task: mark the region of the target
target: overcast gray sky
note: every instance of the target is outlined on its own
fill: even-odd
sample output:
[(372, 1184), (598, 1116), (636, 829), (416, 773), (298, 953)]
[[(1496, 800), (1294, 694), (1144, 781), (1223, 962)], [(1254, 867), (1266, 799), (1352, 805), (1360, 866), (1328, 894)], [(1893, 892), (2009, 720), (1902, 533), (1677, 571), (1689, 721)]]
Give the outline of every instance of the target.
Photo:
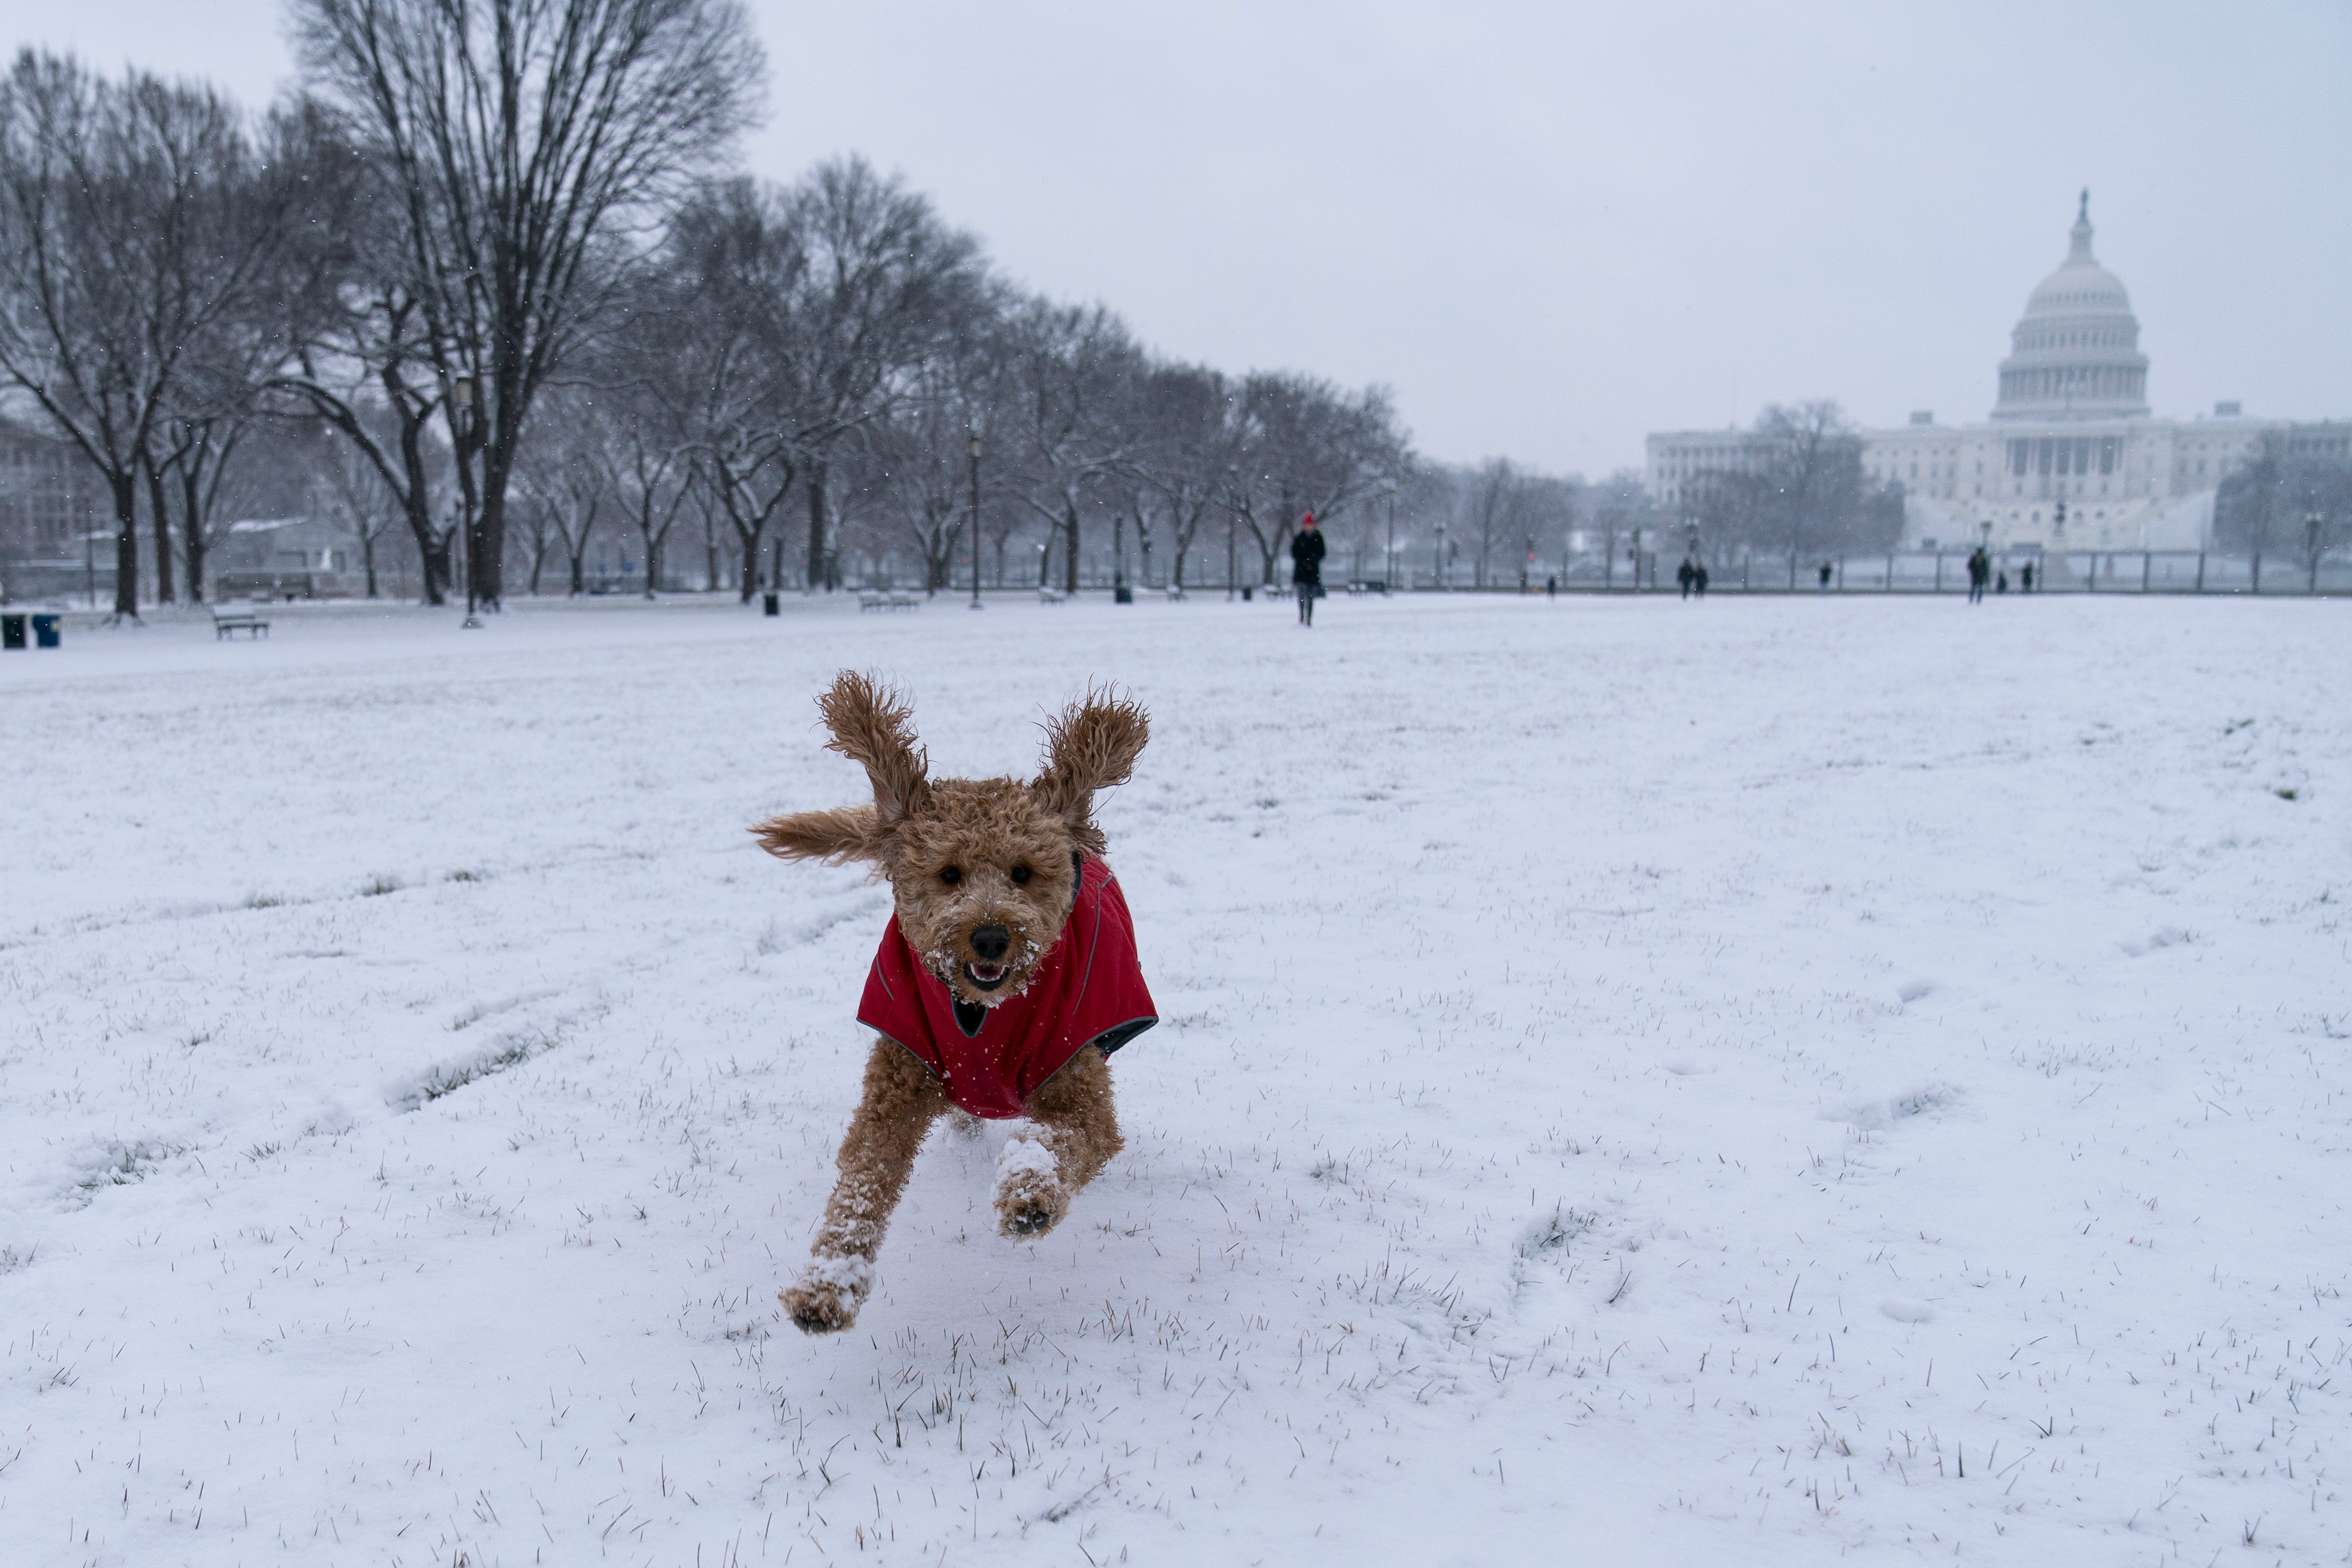
[[(1033, 288), (1112, 305), (1155, 347), (1229, 368), (1288, 367), (1391, 385), (1421, 447), (1448, 460), (1497, 454), (1591, 475), (1639, 461), (1645, 432), (1750, 420), (1764, 401), (1833, 395), (1864, 422), (1982, 418), (1994, 398), (1994, 368), (2030, 288), (2063, 257), (2078, 187), (2091, 186), (2099, 254), (2132, 290), (2158, 414), (2187, 415), (2240, 397), (2250, 414), (2352, 416), (2352, 5), (1697, 5), (1038, 4), (922, 1), (819, 6), (752, 0), (771, 58), (769, 117), (745, 150), (758, 173), (786, 179), (822, 156), (854, 150), (904, 174)], [(257, 101), (291, 75), (276, 0), (19, 0), (6, 24), (16, 41), (73, 47), (91, 61), (207, 76)]]

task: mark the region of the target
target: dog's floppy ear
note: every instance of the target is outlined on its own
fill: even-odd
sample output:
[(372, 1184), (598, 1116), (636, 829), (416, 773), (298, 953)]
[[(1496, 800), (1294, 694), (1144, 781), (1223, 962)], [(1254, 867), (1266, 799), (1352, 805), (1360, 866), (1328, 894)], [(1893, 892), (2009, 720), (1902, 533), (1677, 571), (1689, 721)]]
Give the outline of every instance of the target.
[(751, 829), (760, 845), (770, 853), (785, 859), (815, 859), (836, 865), (851, 860), (881, 858), (882, 837), (876, 810), (868, 805), (808, 812), (773, 818)]
[(929, 804), (928, 757), (915, 745), (910, 707), (902, 697), (857, 672), (843, 671), (819, 702), (824, 721), (834, 738), (828, 747), (858, 762), (865, 767), (875, 794), (874, 830), (886, 832)]
[(1044, 805), (1066, 819), (1085, 846), (1100, 854), (1103, 845), (1090, 816), (1095, 792), (1126, 783), (1149, 738), (1149, 717), (1139, 704), (1108, 690), (1090, 690), (1083, 700), (1072, 704), (1047, 723), (1047, 755), (1045, 769), (1030, 787)]

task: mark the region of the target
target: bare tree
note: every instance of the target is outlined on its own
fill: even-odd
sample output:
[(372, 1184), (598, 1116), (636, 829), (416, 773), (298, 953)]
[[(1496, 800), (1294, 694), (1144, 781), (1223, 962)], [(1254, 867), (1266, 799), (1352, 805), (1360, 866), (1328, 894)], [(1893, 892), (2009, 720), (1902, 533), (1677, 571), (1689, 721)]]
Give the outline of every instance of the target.
[(620, 487), (620, 454), (627, 447), (625, 434), (617, 429), (607, 397), (586, 386), (551, 387), (541, 421), (521, 456), (515, 478), (518, 495), (525, 500), (525, 521), (531, 551), (530, 594), (539, 595), (546, 556), (559, 548), (566, 569), (566, 594), (573, 597), (586, 593), (585, 559), (599, 522), (612, 509)]
[(424, 301), (396, 265), (381, 265), (399, 253), (401, 228), (394, 217), (395, 194), (379, 168), (365, 168), (358, 183), (361, 195), (350, 203), (343, 285), (302, 317), (290, 335), (286, 359), (260, 389), (273, 406), (289, 403), (321, 418), (354, 445), (396, 500), (419, 552), (424, 603), (441, 605), (452, 585), (455, 521), (436, 501), (436, 488), (455, 489), (454, 451), (441, 422), (446, 383)]
[[(1235, 392), (1223, 374), (1206, 367), (1168, 364), (1146, 372), (1136, 405), (1142, 436), (1129, 466), (1151, 497), (1166, 524), (1171, 586), (1180, 592), (1184, 585), (1184, 570), (1202, 522), (1221, 508), (1225, 471), (1240, 455), (1240, 420)], [(1143, 507), (1137, 507), (1139, 534), (1148, 526)]]
[(191, 351), (235, 313), (252, 306), (299, 219), (305, 195), (300, 158), (274, 156), (291, 134), (282, 122), (268, 127), (269, 149), (257, 148), (235, 106), (213, 92), (132, 72), (120, 82), (101, 81), (72, 60), (24, 50), (0, 88), (0, 370), (102, 474), (111, 492), (117, 528), (115, 613), (136, 617), (139, 579), (134, 503), (142, 472), (155, 473), (153, 447), (171, 397), (189, 374)]
[(2281, 432), (2266, 431), (2258, 436), (2252, 460), (2236, 468), (2223, 481), (2216, 495), (2216, 538), (2248, 551), (2251, 555), (2251, 580), (2253, 591), (2259, 594), (2264, 558), (2270, 547), (2272, 530), (2284, 506), (2287, 461), (2286, 442)]
[(1139, 442), (1127, 404), (1143, 357), (1120, 321), (1107, 310), (1053, 306), (1036, 301), (1021, 311), (1012, 325), (1014, 436), (1019, 500), (1062, 539), (1066, 562), (1065, 591), (1078, 590), (1083, 506), (1093, 486), (1126, 464)]
[(2317, 454), (2293, 455), (2292, 447), (2283, 489), (2303, 531), (2307, 591), (2316, 593), (2320, 562), (2331, 551), (2340, 547), (2352, 533), (2352, 465), (2340, 457)]
[(1243, 425), (1241, 469), (1250, 479), (1239, 510), (1261, 553), (1262, 584), (1275, 583), (1276, 564), (1300, 519), (1310, 511), (1326, 527), (1405, 466), (1405, 447), (1387, 391), (1374, 386), (1350, 395), (1318, 378), (1288, 373), (1257, 373), (1247, 378), (1241, 394)]
[(896, 177), (883, 178), (860, 158), (822, 163), (791, 194), (786, 220), (803, 261), (787, 289), (782, 353), (787, 406), (780, 425), (808, 473), (809, 527), (804, 583), (827, 581), (830, 454), (837, 443), (916, 394), (925, 365), (954, 349), (992, 292), (977, 261), (978, 247), (969, 237), (944, 226), (927, 200)]
[(402, 503), (375, 465), (352, 443), (339, 440), (321, 454), (320, 488), (326, 510), (338, 519), (359, 544), (365, 582), (365, 596), (372, 600), (380, 596), (377, 552), (386, 533), (402, 522)]
[(475, 527), (468, 567), (475, 593), (494, 606), (502, 596), (506, 493), (535, 398), (641, 259), (639, 238), (690, 177), (722, 157), (751, 114), (762, 59), (740, 5), (717, 0), (293, 0), (294, 30), (310, 78), (347, 111), (398, 200), (404, 283), (422, 309), (426, 340), (443, 375), (473, 378), (479, 424), (452, 434), (478, 447), (483, 468), (478, 494), (470, 464), (459, 464), (459, 489)]
[(1797, 405), (1767, 406), (1749, 441), (1759, 534), (1774, 531), (1788, 542), (1791, 590), (1809, 542), (1816, 551), (1881, 547), (1900, 532), (1901, 492), (1871, 485), (1864, 469), (1862, 438), (1834, 401), (1818, 400)]

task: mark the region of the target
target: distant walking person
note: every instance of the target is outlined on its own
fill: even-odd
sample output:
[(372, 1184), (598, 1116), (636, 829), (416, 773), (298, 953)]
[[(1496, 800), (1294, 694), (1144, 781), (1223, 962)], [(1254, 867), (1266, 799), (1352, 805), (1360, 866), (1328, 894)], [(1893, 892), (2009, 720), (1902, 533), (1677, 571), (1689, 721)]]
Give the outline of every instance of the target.
[(1998, 573), (1995, 586), (1995, 592), (2001, 595), (2006, 595), (2010, 590), (2010, 579), (2006, 570), (2002, 569)]
[(1548, 600), (1556, 600), (1558, 589), (1558, 579), (1557, 574), (1547, 576), (1546, 590)]
[(1691, 596), (1696, 575), (1696, 569), (1693, 561), (1686, 555), (1678, 568), (1676, 575), (1681, 591), (1681, 597), (1686, 602)]
[(1707, 590), (1709, 580), (1709, 574), (1703, 562), (1694, 562), (1693, 566), (1693, 585), (1696, 596), (1703, 600)]
[(1969, 603), (1973, 604), (1981, 603), (1990, 574), (1990, 561), (1983, 548), (1979, 546), (1972, 552), (1966, 561), (1969, 582)]
[(1320, 566), (1326, 553), (1327, 546), (1311, 511), (1305, 514), (1290, 546), (1293, 563), (1292, 582), (1298, 599), (1298, 625), (1311, 627), (1315, 600), (1321, 591)]
[(1822, 561), (1818, 569), (1818, 584), (1819, 591), (1825, 592), (1830, 588), (1832, 575), (1832, 563), (1828, 561)]
[(2029, 595), (2034, 591), (2035, 572), (2032, 563), (2029, 561), (2022, 565), (2021, 571), (2021, 591)]

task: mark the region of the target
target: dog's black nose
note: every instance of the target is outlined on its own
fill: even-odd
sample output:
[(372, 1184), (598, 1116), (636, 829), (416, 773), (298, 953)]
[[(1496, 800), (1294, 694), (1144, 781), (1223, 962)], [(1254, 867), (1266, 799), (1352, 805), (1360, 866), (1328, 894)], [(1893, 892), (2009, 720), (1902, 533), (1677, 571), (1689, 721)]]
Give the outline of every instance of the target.
[(1000, 962), (1010, 949), (1010, 933), (1005, 927), (995, 923), (975, 928), (971, 934), (971, 946), (976, 957), (983, 963)]

